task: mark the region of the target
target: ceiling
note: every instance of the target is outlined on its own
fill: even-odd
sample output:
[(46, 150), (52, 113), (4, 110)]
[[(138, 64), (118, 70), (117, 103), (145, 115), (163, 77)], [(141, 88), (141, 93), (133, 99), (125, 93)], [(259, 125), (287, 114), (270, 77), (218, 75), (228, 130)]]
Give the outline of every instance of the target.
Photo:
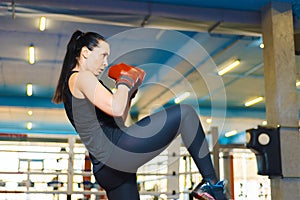
[[(245, 109), (244, 102), (258, 96), (264, 96), (263, 55), (260, 47), (261, 39), (260, 11), (272, 0), (251, 0), (247, 1), (233, 0), (212, 0), (208, 1), (190, 0), (154, 0), (148, 1), (126, 0), (112, 1), (98, 0), (54, 0), (50, 1), (42, 0), (0, 0), (0, 109), (1, 113), (0, 122), (0, 132), (9, 133), (36, 133), (73, 134), (74, 131), (66, 119), (62, 104), (56, 105), (50, 102), (59, 76), (66, 47), (72, 33), (78, 29), (84, 31), (94, 31), (103, 35), (109, 42), (111, 46), (111, 54), (109, 60), (111, 64), (123, 62), (143, 68), (147, 73), (146, 79), (136, 98), (132, 109), (131, 116), (144, 115), (160, 109), (164, 106), (174, 104), (174, 98), (179, 96), (185, 92), (189, 92), (190, 96), (182, 102), (195, 106), (201, 116), (225, 118), (230, 117), (246, 117), (265, 118), (265, 106), (264, 102)], [(300, 32), (300, 2), (296, 0), (281, 0), (292, 4), (295, 32)], [(234, 59), (238, 59), (242, 62), (239, 67), (222, 77), (217, 75), (216, 70)], [(36, 64), (30, 65), (27, 61), (27, 47), (32, 44), (36, 47)], [(47, 29), (42, 32), (38, 30), (38, 21), (41, 16), (47, 16)], [(26, 97), (25, 88), (27, 83), (33, 83), (33, 96)], [(113, 87), (113, 82), (105, 74), (100, 77), (108, 86)], [(29, 121), (33, 122), (33, 130), (25, 130), (25, 124)], [(299, 57), (296, 55), (297, 74), (300, 70)], [(33, 110), (33, 115), (28, 117), (27, 110)]]

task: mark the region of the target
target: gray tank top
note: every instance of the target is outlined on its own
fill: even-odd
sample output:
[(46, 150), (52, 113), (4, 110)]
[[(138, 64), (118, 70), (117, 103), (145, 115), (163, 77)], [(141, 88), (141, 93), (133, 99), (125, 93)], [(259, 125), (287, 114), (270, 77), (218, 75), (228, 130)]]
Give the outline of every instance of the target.
[[(66, 80), (64, 94), (65, 96), (64, 101), (64, 105), (67, 116), (73, 126), (78, 134), (82, 142), (90, 154), (94, 169), (93, 168), (94, 173), (101, 169), (109, 157), (114, 147), (114, 143), (116, 143), (119, 137), (119, 134), (114, 134), (114, 132), (118, 132), (118, 127), (116, 123), (114, 118), (108, 115), (96, 107), (86, 98), (81, 99), (73, 96), (68, 86), (68, 81), (70, 76), (78, 71), (71, 71), (69, 75)], [(109, 91), (109, 89), (105, 86)], [(99, 83), (103, 84), (102, 82)]]

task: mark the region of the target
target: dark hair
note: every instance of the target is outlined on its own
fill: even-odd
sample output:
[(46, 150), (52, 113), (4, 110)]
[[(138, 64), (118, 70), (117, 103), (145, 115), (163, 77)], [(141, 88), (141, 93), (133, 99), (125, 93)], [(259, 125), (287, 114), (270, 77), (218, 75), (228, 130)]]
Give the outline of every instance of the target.
[(93, 32), (88, 32), (84, 33), (78, 30), (73, 33), (73, 34), (67, 46), (67, 50), (64, 59), (60, 75), (56, 89), (56, 90), (52, 99), (53, 103), (61, 103), (65, 98), (64, 92), (63, 92), (66, 86), (67, 81), (66, 79), (71, 70), (76, 66), (78, 57), (80, 56), (81, 51), (82, 47), (86, 47), (90, 50), (92, 51), (94, 47), (98, 46), (99, 40), (105, 41), (104, 37), (97, 33)]

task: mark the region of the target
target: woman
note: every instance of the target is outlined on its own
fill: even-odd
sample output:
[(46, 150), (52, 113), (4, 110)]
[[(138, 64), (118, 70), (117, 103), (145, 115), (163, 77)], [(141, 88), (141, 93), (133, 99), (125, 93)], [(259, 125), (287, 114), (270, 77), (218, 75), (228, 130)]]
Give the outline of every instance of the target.
[(176, 105), (144, 118), (130, 127), (126, 127), (124, 123), (130, 107), (130, 103), (138, 87), (142, 83), (144, 74), (143, 70), (125, 65), (112, 66), (109, 71), (109, 76), (116, 80), (117, 90), (114, 94), (97, 78), (105, 69), (108, 65), (107, 59), (110, 52), (110, 46), (101, 35), (93, 32), (82, 33), (81, 31), (75, 31), (68, 44), (67, 49), (57, 87), (53, 99), (54, 104), (63, 102), (68, 117), (89, 152), (93, 165), (93, 172), (97, 182), (106, 192), (109, 200), (138, 200), (139, 196), (136, 178), (136, 172), (138, 168), (159, 154), (180, 134), (184, 143), (192, 157), (202, 176), (203, 180), (191, 194), (198, 199), (225, 199), (223, 182), (218, 180), (213, 167), (204, 133), (197, 114), (192, 107), (185, 105)]

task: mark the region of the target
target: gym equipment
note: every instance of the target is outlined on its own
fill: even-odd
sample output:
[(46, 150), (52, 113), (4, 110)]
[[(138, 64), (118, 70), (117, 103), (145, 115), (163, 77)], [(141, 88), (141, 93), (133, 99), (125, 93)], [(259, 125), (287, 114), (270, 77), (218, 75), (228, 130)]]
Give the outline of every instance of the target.
[(261, 175), (278, 176), (282, 176), (281, 156), (280, 141), (280, 127), (276, 128), (272, 128), (260, 126), (256, 129), (250, 129), (246, 130), (246, 147), (250, 149), (255, 153), (256, 158), (257, 162), (258, 174)]

